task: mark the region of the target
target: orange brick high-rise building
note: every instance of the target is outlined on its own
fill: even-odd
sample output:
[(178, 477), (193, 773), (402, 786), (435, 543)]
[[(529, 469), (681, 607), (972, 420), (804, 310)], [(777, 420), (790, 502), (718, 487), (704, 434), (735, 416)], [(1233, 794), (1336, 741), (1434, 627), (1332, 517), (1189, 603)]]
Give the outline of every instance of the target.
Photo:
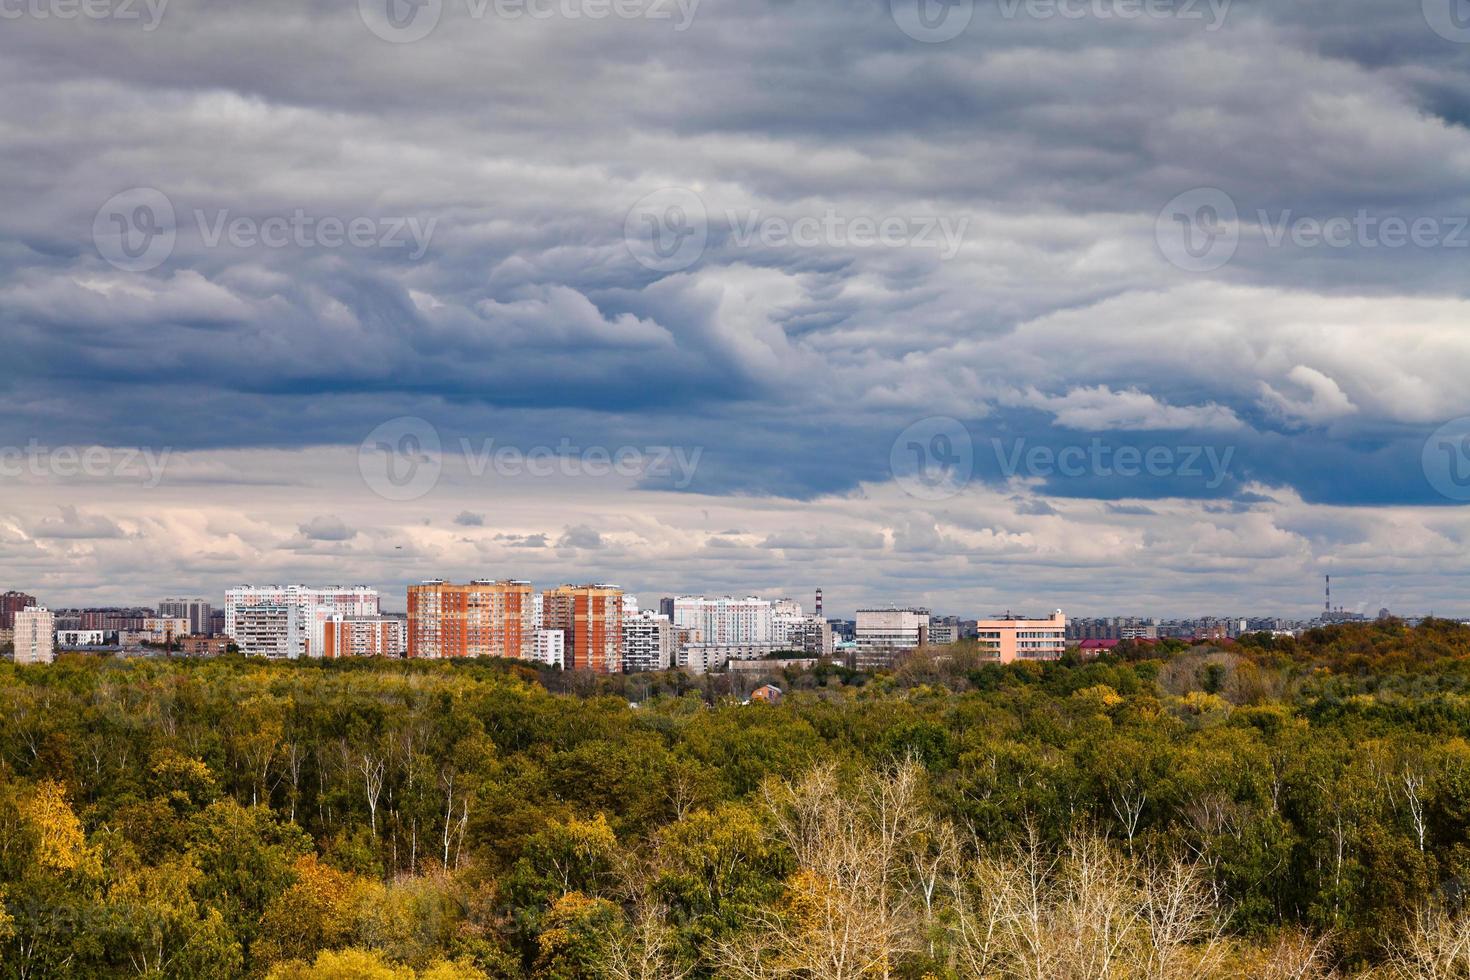
[(476, 580), (464, 586), (435, 580), (408, 587), (407, 600), (408, 625), (407, 651), (409, 658), (496, 657), (526, 660), (533, 655), (535, 638), (533, 588), (529, 582), (510, 580), (496, 581)]
[(561, 631), (565, 637), (565, 661), (567, 669), (580, 669), (603, 673), (619, 673), (623, 667), (623, 591), (611, 585), (565, 585), (543, 592), (543, 629)]

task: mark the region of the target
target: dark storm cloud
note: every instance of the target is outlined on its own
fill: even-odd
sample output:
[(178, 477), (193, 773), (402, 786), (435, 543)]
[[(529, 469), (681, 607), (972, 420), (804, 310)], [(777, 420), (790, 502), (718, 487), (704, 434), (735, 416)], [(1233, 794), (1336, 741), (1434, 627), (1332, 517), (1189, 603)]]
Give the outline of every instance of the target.
[[(508, 444), (672, 445), (704, 449), (691, 492), (810, 498), (887, 480), (894, 438), (926, 415), (961, 419), (973, 438), (974, 481), (1000, 486), (1018, 478), (1049, 498), (1245, 500), (1246, 485), (1289, 487), (1309, 502), (1361, 505), (1441, 502), (1420, 471), (1424, 436), (1465, 411), (1464, 260), (1454, 225), (1469, 213), (1466, 49), (1429, 29), (1419, 6), (1233, 3), (1216, 30), (1181, 20), (1043, 19), (982, 2), (968, 31), (943, 45), (911, 41), (878, 2), (699, 4), (686, 31), (653, 22), (475, 20), (454, 0), (432, 36), (401, 46), (373, 37), (350, 4), (172, 2), (152, 32), (107, 23), (20, 20), (0, 37), (8, 182), (0, 194), (0, 324), (7, 350), (5, 439), (204, 448), (354, 444), (379, 421), (407, 414), (433, 421), (447, 442), (492, 433)], [(836, 216), (966, 219), (959, 252), (741, 239), (741, 221)], [(1226, 264), (1199, 274), (1168, 265), (1155, 242), (1156, 216), (1172, 196), (1200, 186), (1223, 190), (1240, 214), (1240, 241)], [(90, 239), (99, 206), (127, 187), (158, 187), (176, 210), (177, 242), (161, 265), (138, 273), (114, 269)], [(641, 266), (624, 242), (625, 217), (642, 196), (668, 186), (694, 188), (709, 216), (709, 243), (695, 262), (671, 272)], [(1300, 222), (1358, 218), (1436, 221), (1435, 242), (1391, 247), (1352, 231), (1344, 246), (1297, 241)], [(303, 210), (309, 219), (371, 222), (373, 244), (334, 247), (315, 232), (277, 248), (256, 241), (266, 223)], [(1097, 440), (1110, 452), (1171, 452), (1160, 466), (1057, 468), (1062, 452)], [(236, 218), (258, 234), (210, 240)], [(573, 526), (558, 547), (601, 545)], [(383, 238), (409, 222), (420, 231), (397, 247)], [(783, 539), (791, 549), (819, 547), (819, 536)], [(1045, 467), (1023, 461), (1036, 448), (1052, 454)]]

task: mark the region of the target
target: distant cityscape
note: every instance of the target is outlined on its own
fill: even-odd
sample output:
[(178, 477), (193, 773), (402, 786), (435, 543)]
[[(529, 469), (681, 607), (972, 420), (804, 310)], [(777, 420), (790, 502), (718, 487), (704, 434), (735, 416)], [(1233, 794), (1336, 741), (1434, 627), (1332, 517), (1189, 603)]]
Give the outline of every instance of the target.
[(814, 590), (810, 607), (791, 597), (678, 595), (659, 599), (657, 609), (641, 609), (637, 598), (606, 582), (537, 589), (529, 581), (477, 579), (461, 585), (435, 579), (407, 587), (405, 614), (383, 612), (379, 590), (366, 586), (244, 585), (226, 590), (222, 606), (202, 597), (163, 598), (152, 606), (49, 609), (28, 592), (10, 591), (0, 595), (0, 647), (9, 646), (17, 663), (50, 663), (60, 651), (209, 656), (232, 652), (281, 659), (364, 657), (452, 658), (491, 657), (526, 660), (558, 668), (618, 674), (679, 668), (695, 674), (836, 662), (859, 670), (887, 666), (907, 651), (971, 641), (998, 662), (1059, 659), (1070, 649), (1093, 655), (1126, 642), (1149, 643), (1167, 639), (1217, 643), (1252, 633), (1294, 635), (1315, 627), (1370, 619), (1332, 604), (1330, 579), (1326, 580), (1323, 609), (1312, 619), (1206, 616), (1179, 620), (1132, 616), (1067, 618), (1059, 609), (1041, 617), (1005, 612), (982, 619), (938, 614), (920, 606), (885, 605), (859, 609), (853, 619), (825, 617), (822, 589)]

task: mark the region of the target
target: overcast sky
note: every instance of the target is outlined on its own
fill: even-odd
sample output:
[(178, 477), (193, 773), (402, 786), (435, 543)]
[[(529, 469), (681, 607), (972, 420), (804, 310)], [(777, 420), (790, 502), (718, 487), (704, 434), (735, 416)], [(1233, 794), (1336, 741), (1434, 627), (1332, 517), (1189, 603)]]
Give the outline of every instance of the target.
[(1469, 613), (1470, 387), (1470, 20), (1461, 0), (1257, 2), (1212, 0), (378, 0), (0, 0), (0, 391), (0, 588), (24, 588), (52, 605), (146, 602), (251, 581), (368, 582), (401, 609), (403, 585), (428, 577), (615, 581), (646, 599), (683, 591), (826, 595), (831, 614), (889, 600), (961, 615), (1063, 608), (1070, 614), (1314, 613), (1328, 571), (1340, 601), (1362, 611)]

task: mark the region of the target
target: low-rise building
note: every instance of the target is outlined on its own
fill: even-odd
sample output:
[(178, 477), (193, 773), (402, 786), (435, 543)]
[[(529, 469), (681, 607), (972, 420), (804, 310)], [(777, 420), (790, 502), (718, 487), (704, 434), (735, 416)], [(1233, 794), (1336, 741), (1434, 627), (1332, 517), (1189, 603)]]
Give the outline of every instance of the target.
[(142, 631), (150, 635), (150, 642), (161, 644), (170, 645), (176, 640), (196, 632), (191, 627), (190, 622), (187, 618), (181, 617), (158, 616), (145, 618), (143, 622)]
[(767, 684), (760, 687), (753, 691), (750, 697), (751, 702), (760, 702), (772, 704), (779, 704), (784, 696), (782, 689), (774, 685)]
[(1056, 610), (1049, 619), (1030, 619), (1008, 615), (1002, 618), (977, 621), (978, 643), (982, 651), (1002, 663), (1010, 663), (1019, 660), (1055, 660), (1063, 656), (1066, 649), (1066, 618), (1061, 610)]
[(78, 649), (102, 646), (106, 644), (108, 634), (102, 630), (62, 629), (58, 629), (56, 635), (56, 645), (61, 649)]
[(861, 669), (891, 665), (899, 653), (917, 648), (927, 643), (930, 613), (926, 608), (891, 608), (857, 610), (856, 633), (857, 658), (854, 666)]
[(230, 639), (224, 636), (191, 635), (182, 638), (179, 642), (179, 652), (187, 656), (216, 656), (225, 654), (228, 650)]

